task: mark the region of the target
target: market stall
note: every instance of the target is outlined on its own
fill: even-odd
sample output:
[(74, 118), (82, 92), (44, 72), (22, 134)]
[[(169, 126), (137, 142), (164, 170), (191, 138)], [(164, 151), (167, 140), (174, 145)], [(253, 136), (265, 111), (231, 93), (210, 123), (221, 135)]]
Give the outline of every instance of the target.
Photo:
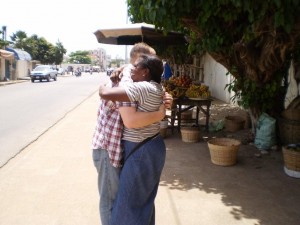
[[(175, 122), (177, 119), (177, 126), (178, 132), (180, 132), (182, 119), (182, 113), (186, 112), (186, 111), (196, 107), (196, 118), (191, 120), (193, 120), (194, 121), (196, 126), (199, 126), (199, 112), (202, 111), (206, 118), (205, 127), (208, 132), (209, 125), (210, 109), (212, 99), (208, 98), (206, 99), (198, 99), (182, 98), (178, 98), (173, 101), (174, 110), (171, 111), (171, 128), (173, 132)], [(182, 107), (185, 106), (187, 107)]]
[(199, 126), (199, 116), (200, 110), (204, 114), (205, 118), (205, 127), (207, 131), (209, 127), (210, 108), (212, 100), (210, 94), (209, 87), (203, 83), (194, 80), (186, 75), (181, 75), (177, 77), (173, 76), (168, 80), (163, 82), (163, 84), (167, 92), (168, 92), (172, 95), (174, 99), (173, 101), (173, 105), (171, 110), (170, 121), (172, 132), (175, 126), (175, 121), (177, 121), (178, 132), (180, 132), (181, 127), (182, 123), (182, 114), (196, 107), (196, 115), (194, 119), (190, 119), (195, 124), (193, 125)]

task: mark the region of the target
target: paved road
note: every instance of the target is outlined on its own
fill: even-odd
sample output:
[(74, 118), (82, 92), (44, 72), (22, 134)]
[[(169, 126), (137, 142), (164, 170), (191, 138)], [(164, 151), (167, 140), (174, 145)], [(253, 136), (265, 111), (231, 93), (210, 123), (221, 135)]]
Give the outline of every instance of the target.
[(1, 108), (0, 125), (0, 167), (1, 167), (28, 145), (60, 120), (73, 109), (87, 98), (98, 90), (99, 84), (102, 80), (109, 79), (104, 73), (95, 73), (92, 75), (84, 73), (81, 77), (69, 76), (58, 77), (58, 81), (44, 82), (38, 82), (32, 83), (28, 81), (11, 85), (0, 86), (0, 104)]

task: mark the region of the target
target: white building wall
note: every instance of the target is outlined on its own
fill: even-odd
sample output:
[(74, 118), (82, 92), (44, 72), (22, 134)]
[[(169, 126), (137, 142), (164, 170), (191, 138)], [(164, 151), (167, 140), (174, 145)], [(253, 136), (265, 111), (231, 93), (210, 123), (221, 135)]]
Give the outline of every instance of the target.
[(23, 60), (17, 60), (16, 67), (16, 77), (17, 79), (20, 78), (28, 77), (29, 74), (31, 69), (31, 63), (29, 61)]
[(226, 84), (229, 84), (232, 77), (231, 75), (226, 75), (227, 71), (227, 69), (223, 66), (217, 62), (207, 53), (201, 58), (201, 63), (203, 66), (204, 79), (203, 81), (207, 86), (208, 84), (212, 96), (227, 103), (230, 103), (230, 98), (231, 96), (226, 87), (226, 90), (225, 88)]

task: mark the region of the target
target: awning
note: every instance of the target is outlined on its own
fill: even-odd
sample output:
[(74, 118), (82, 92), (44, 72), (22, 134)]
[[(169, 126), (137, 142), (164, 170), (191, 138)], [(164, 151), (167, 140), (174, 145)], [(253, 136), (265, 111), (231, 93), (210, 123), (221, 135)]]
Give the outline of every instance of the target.
[(6, 50), (13, 53), (16, 60), (25, 60), (30, 61), (32, 60), (31, 55), (27, 52), (23, 50), (19, 49), (15, 49), (7, 47), (6, 46)]
[(166, 34), (161, 30), (155, 29), (154, 25), (143, 23), (139, 23), (135, 24), (127, 24), (121, 27), (115, 28), (104, 29), (100, 29), (95, 32), (94, 33), (99, 43), (107, 44), (120, 45), (133, 45), (139, 42), (144, 42), (150, 45), (182, 45), (187, 43), (187, 41), (182, 33), (174, 32), (167, 32)]
[(12, 52), (1, 49), (0, 50), (0, 58), (3, 58), (7, 60), (11, 60), (14, 59), (14, 53), (12, 53)]

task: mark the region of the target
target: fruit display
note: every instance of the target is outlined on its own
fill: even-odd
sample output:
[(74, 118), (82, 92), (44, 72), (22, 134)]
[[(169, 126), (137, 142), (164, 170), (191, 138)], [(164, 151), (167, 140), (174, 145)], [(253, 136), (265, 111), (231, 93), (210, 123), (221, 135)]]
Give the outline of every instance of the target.
[(210, 93), (209, 88), (207, 85), (203, 84), (197, 84), (196, 85), (197, 81), (193, 81), (189, 76), (185, 75), (181, 75), (177, 77), (173, 76), (168, 80), (164, 81), (163, 84), (165, 88), (165, 90), (175, 98), (187, 97), (190, 98), (201, 98), (205, 99), (209, 97), (210, 97)]
[(201, 98), (205, 99), (211, 96), (210, 95), (209, 87), (204, 84), (192, 84), (187, 90), (185, 94), (186, 97), (191, 98)]
[(193, 81), (189, 76), (185, 75), (181, 75), (177, 77), (173, 76), (169, 79), (169, 82), (178, 87), (183, 87), (188, 88), (192, 82)]

